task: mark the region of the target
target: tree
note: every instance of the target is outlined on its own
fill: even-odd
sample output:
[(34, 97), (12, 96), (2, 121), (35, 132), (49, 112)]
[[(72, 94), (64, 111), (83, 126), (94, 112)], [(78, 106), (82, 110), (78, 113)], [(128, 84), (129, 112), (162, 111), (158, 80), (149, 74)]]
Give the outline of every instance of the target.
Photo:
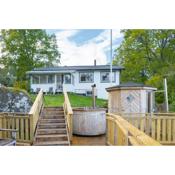
[(1, 30), (0, 45), (1, 43), (1, 51), (0, 64), (4, 65), (4, 67), (9, 70), (7, 71), (11, 74), (16, 77), (17, 81), (22, 81), (26, 80), (26, 71), (30, 71), (34, 68), (45, 66), (52, 66), (58, 64), (60, 59), (60, 53), (59, 53), (55, 35), (54, 34), (50, 35), (44, 30), (37, 29), (35, 30), (29, 30), (25, 29), (23, 30)]
[(11, 75), (9, 74), (7, 69), (3, 68), (0, 68), (0, 84), (7, 86), (13, 86), (13, 83), (15, 80), (13, 76), (9, 76)]
[(114, 64), (119, 64), (125, 67), (125, 71), (123, 71), (122, 76), (122, 81), (130, 81), (141, 82), (152, 85), (162, 90), (163, 78), (165, 75), (168, 79), (168, 85), (170, 94), (174, 91), (175, 83), (175, 43), (175, 30), (123, 30), (121, 31), (124, 35), (124, 38), (119, 48), (116, 49), (116, 57), (114, 60)]

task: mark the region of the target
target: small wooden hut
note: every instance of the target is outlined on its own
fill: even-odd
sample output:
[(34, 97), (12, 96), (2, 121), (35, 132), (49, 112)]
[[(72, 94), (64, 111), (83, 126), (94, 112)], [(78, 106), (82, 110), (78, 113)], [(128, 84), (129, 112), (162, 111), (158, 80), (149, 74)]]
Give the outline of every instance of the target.
[(127, 83), (126, 83), (111, 87), (107, 88), (106, 89), (108, 93), (108, 112), (113, 113), (145, 113), (149, 112), (149, 113), (154, 111), (155, 102), (154, 93), (157, 89), (147, 85), (130, 82), (129, 82)]

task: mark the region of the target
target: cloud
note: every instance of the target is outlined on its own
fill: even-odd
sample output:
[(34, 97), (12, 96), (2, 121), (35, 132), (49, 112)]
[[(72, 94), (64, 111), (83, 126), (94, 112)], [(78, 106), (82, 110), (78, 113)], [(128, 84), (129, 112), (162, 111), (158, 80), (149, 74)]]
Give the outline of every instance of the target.
[[(59, 49), (61, 53), (61, 64), (62, 66), (67, 65), (93, 65), (94, 61), (94, 59), (96, 59), (98, 65), (105, 64), (108, 62), (108, 55), (106, 55), (106, 52), (110, 50), (110, 32), (109, 30), (105, 30), (95, 37), (91, 39), (84, 42), (80, 45), (74, 41), (70, 40), (69, 38), (74, 36), (75, 37), (81, 31), (79, 30), (64, 30), (56, 33)], [(113, 43), (117, 38), (122, 37), (119, 30), (113, 30)], [(117, 44), (115, 44), (116, 48)]]

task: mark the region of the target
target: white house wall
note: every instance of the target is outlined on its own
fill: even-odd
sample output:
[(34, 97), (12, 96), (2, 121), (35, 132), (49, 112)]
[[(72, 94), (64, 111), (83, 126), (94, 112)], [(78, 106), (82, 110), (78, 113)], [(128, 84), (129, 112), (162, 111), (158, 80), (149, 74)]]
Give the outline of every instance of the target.
[(119, 85), (119, 74), (121, 74), (117, 71), (115, 74), (115, 78), (116, 82), (111, 84), (112, 83), (101, 83), (100, 71), (99, 73), (99, 71), (95, 71), (94, 74), (94, 82), (92, 83), (80, 83), (79, 78), (79, 72), (74, 73), (74, 78), (75, 76), (74, 82), (75, 86), (74, 84), (74, 92), (83, 92), (85, 90), (92, 90), (92, 87), (90, 87), (94, 84), (96, 84), (97, 94), (97, 96), (98, 98), (107, 99), (108, 97), (107, 93), (105, 89), (108, 87), (116, 85)]
[[(80, 83), (79, 76), (79, 72), (75, 71), (77, 72), (72, 73), (72, 76), (75, 77), (71, 79), (72, 83), (70, 84), (63, 84), (63, 89), (69, 92), (73, 92), (78, 93), (78, 92), (85, 93), (86, 89), (87, 90), (91, 91), (92, 89), (91, 85), (96, 84), (97, 92), (97, 96), (98, 98), (107, 99), (108, 97), (106, 90), (107, 87), (116, 86), (114, 85), (119, 85), (120, 79), (119, 80), (120, 74), (120, 72), (118, 71), (115, 72), (115, 83), (101, 83), (101, 80), (100, 71), (95, 71), (94, 74), (94, 82), (92, 83)], [(32, 84), (31, 82), (31, 89), (33, 89), (35, 93), (38, 87), (39, 88), (43, 89), (44, 92), (48, 92), (50, 87), (53, 87), (54, 92), (56, 88), (56, 83), (50, 84)], [(85, 71), (83, 72), (88, 72), (86, 71)]]

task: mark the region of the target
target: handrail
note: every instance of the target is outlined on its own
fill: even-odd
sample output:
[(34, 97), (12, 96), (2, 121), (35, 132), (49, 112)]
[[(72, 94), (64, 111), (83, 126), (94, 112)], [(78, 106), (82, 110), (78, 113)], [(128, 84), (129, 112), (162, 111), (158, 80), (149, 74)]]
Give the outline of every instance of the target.
[(67, 111), (69, 114), (73, 114), (72, 108), (70, 103), (68, 95), (66, 91), (64, 91), (64, 101), (65, 99), (64, 103), (65, 101), (67, 106)]
[(68, 132), (70, 142), (72, 139), (72, 119), (73, 113), (71, 105), (69, 99), (68, 95), (66, 91), (62, 92), (64, 93), (64, 101), (63, 105), (64, 113), (66, 120), (66, 121)]
[[(121, 116), (113, 114), (108, 113), (107, 116), (107, 143), (110, 145), (136, 145), (153, 146), (157, 146), (161, 145), (161, 144), (147, 135), (146, 134), (135, 127), (123, 118)], [(119, 138), (120, 138), (125, 141), (118, 142)], [(111, 122), (113, 123), (110, 123)]]
[(155, 113), (147, 115), (139, 115), (136, 113), (133, 115), (131, 115), (123, 113), (124, 114), (118, 114), (121, 116), (130, 123), (140, 130), (144, 132), (148, 135), (162, 144), (175, 144), (175, 114), (169, 113), (164, 113), (158, 114), (160, 113)]
[(34, 136), (37, 124), (40, 114), (41, 110), (43, 106), (43, 93), (42, 89), (41, 89), (38, 94), (30, 110), (29, 114), (31, 118), (30, 119), (30, 123), (31, 131), (30, 129), (31, 134), (29, 135), (31, 135), (31, 139), (33, 140), (33, 136)]
[(33, 114), (36, 110), (36, 109), (38, 106), (38, 102), (39, 102), (42, 97), (43, 99), (43, 93), (42, 89), (41, 89), (38, 94), (29, 112), (29, 114)]

